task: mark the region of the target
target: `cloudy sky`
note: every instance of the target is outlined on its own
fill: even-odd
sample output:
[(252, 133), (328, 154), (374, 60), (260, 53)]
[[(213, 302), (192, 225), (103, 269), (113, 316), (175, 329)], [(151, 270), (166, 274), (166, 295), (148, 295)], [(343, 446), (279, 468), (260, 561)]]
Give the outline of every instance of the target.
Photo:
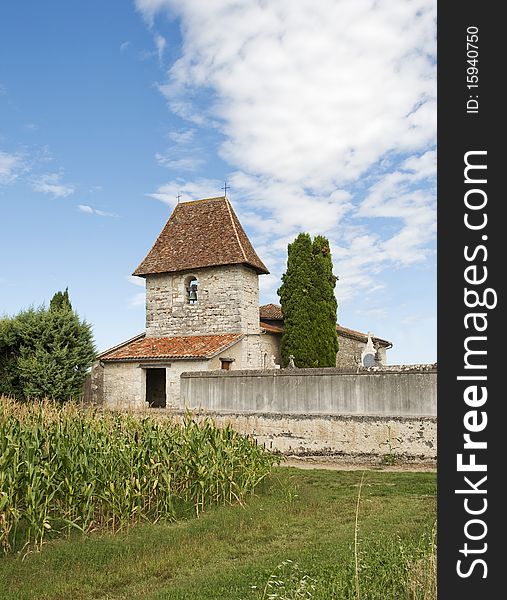
[(222, 195), (223, 180), (231, 187), (228, 196), (257, 251), (272, 273), (261, 277), (261, 303), (278, 302), (276, 290), (285, 267), (287, 244), (301, 231), (328, 236), (332, 246), (340, 324), (393, 341), (390, 363), (436, 361), (436, 145), (435, 0), (129, 0), (31, 1), (0, 4), (0, 314), (49, 301), (53, 293), (68, 286), (75, 309), (93, 325), (98, 348), (102, 350), (144, 330), (144, 281), (129, 276), (145, 255), (174, 207), (178, 193), (183, 200)]

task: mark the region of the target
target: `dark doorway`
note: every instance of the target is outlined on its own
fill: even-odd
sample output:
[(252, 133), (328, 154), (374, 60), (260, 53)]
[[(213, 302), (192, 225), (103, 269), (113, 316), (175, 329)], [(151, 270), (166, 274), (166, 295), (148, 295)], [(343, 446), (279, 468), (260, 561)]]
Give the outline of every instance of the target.
[(166, 368), (150, 368), (146, 370), (146, 401), (150, 407), (159, 408), (166, 407)]

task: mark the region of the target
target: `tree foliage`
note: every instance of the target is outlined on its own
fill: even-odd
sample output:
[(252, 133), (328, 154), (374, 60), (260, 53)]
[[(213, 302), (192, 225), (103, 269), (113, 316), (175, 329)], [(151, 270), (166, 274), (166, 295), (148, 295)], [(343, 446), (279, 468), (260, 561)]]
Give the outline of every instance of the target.
[(8, 394), (20, 399), (37, 398), (49, 398), (62, 401), (81, 396), (85, 375), (93, 362), (95, 354), (91, 325), (80, 319), (76, 312), (72, 310), (67, 290), (54, 294), (49, 307), (29, 308), (12, 317), (5, 317), (0, 320), (0, 393)]
[(336, 328), (337, 303), (334, 293), (336, 279), (332, 271), (333, 266), (328, 240), (322, 236), (316, 236), (313, 241), (308, 233), (301, 233), (288, 247), (287, 271), (282, 277), (282, 284), (278, 291), (284, 318), (284, 330), (281, 343), (282, 363), (287, 366), (291, 353), (297, 367), (326, 367), (335, 366), (338, 343)]

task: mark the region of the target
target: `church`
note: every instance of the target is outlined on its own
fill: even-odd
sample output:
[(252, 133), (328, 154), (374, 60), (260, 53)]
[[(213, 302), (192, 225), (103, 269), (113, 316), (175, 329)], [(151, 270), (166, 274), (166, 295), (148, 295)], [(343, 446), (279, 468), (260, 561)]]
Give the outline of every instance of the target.
[[(91, 381), (94, 400), (111, 407), (180, 407), (180, 374), (187, 371), (280, 368), (280, 342), (283, 331), (283, 316), (280, 305), (272, 304), (259, 306), (259, 276), (270, 273), (255, 251), (226, 196), (179, 203), (176, 207), (150, 250), (133, 275), (144, 278), (146, 283), (146, 329), (143, 333), (101, 353), (92, 370)], [(336, 325), (340, 348), (337, 354), (336, 366), (357, 369), (361, 362), (361, 355), (367, 346), (373, 348), (375, 365), (386, 364), (386, 351), (392, 346), (390, 342)]]

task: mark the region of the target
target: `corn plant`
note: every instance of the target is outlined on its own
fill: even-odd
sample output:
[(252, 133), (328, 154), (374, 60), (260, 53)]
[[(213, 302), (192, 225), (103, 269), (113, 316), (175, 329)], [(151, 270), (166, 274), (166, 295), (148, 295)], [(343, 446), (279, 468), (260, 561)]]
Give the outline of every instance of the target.
[(243, 503), (270, 471), (277, 459), (249, 438), (238, 434), (229, 426), (218, 429), (210, 419), (197, 420), (189, 413), (180, 423), (172, 419), (78, 407), (74, 404), (56, 405), (46, 401), (20, 404), (0, 396), (0, 544), (5, 552), (27, 545), (40, 548), (48, 537), (76, 530), (84, 533), (97, 528), (117, 531), (142, 521), (174, 520), (178, 516), (176, 506), (192, 507), (197, 515), (211, 506), (219, 504)]

